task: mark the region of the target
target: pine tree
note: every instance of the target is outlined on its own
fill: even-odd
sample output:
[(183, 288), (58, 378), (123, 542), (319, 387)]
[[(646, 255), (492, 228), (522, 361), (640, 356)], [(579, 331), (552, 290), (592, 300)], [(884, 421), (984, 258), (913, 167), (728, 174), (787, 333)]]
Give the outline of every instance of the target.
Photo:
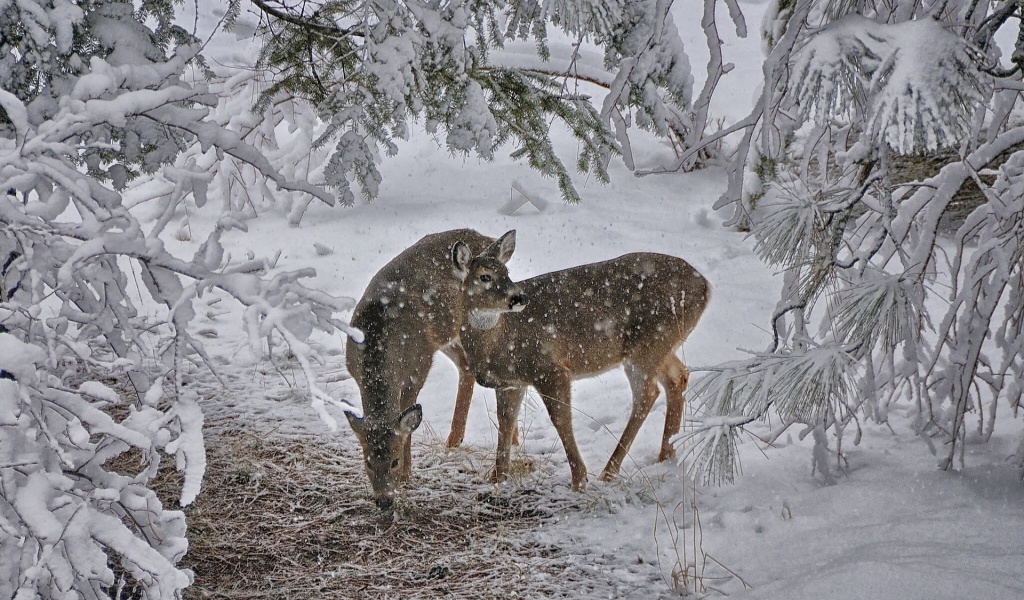
[[(1024, 238), (1024, 177), (1024, 131), (1019, 124), (1024, 35), (1010, 52), (1000, 51), (994, 32), (1011, 18), (1021, 22), (1024, 15), (1018, 3), (946, 2), (936, 3), (779, 0), (767, 17), (763, 33), (769, 45), (764, 91), (753, 113), (735, 129), (744, 133), (720, 207), (733, 207), (732, 225), (752, 231), (760, 257), (785, 273), (783, 291), (772, 320), (773, 342), (768, 351), (716, 368), (697, 385), (697, 391), (715, 414), (687, 440), (705, 480), (730, 480), (735, 470), (736, 429), (774, 409), (784, 420), (774, 435), (797, 423), (814, 433), (819, 457), (831, 431), (841, 444), (844, 430), (864, 417), (884, 424), (894, 403), (908, 398), (916, 412), (916, 429), (935, 452), (932, 438), (945, 440), (940, 467), (962, 466), (964, 439), (991, 437), (999, 406), (1020, 411), (1024, 370)], [(1016, 460), (1024, 469), (1024, 440)], [(830, 480), (827, 462), (814, 461)]]
[[(295, 4), (268, 0), (253, 0), (264, 16), (261, 31), (265, 41), (259, 67), (273, 74), (273, 84), (261, 94), (258, 110), (285, 94), (310, 101), (330, 125), (318, 142), (335, 144), (324, 181), (348, 204), (355, 201), (354, 182), (366, 198), (376, 197), (381, 182), (378, 151), (390, 156), (398, 151), (396, 140), (408, 138), (410, 122), (421, 118), (428, 131), (442, 135), (449, 152), (490, 159), (498, 148), (511, 143), (513, 159), (524, 159), (536, 170), (555, 179), (566, 202), (580, 201), (569, 171), (553, 146), (548, 130), (554, 120), (563, 123), (579, 142), (575, 167), (606, 182), (609, 158), (619, 155), (633, 169), (628, 133), (631, 123), (666, 137), (688, 136), (693, 123), (688, 114), (693, 86), (689, 63), (669, 12), (671, 3), (652, 0), (588, 0), (584, 2), (521, 0), (380, 3), (339, 0)], [(583, 64), (579, 48), (589, 42), (604, 50), (604, 65)], [(552, 53), (547, 29), (553, 25), (575, 42)], [(596, 85), (608, 91), (600, 110), (580, 86)], [(534, 43), (532, 52), (511, 52), (510, 44)]]

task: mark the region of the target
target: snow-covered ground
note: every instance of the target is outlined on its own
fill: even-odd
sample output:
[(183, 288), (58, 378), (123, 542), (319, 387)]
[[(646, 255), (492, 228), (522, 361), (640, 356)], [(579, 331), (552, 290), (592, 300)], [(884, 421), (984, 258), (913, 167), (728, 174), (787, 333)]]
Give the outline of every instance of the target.
[[(754, 439), (741, 445), (744, 474), (734, 486), (697, 490), (702, 549), (754, 587), (743, 595), (737, 578), (719, 585), (736, 598), (1021, 598), (1024, 592), (1024, 487), (1004, 460), (1011, 452), (1020, 421), (1008, 422), (989, 444), (970, 446), (965, 472), (940, 472), (926, 445), (913, 435), (908, 422), (896, 411), (890, 429), (866, 423), (859, 447), (846, 440), (838, 484), (828, 487), (812, 476), (809, 438), (801, 442), (796, 428), (770, 449)], [(378, 201), (349, 209), (312, 208), (301, 228), (288, 228), (281, 219), (256, 220), (247, 235), (236, 235), (228, 242), (237, 253), (281, 250), (280, 269), (313, 266), (317, 271), (316, 286), (334, 294), (358, 296), (376, 269), (424, 234), (465, 225), (495, 236), (509, 229), (518, 230), (518, 249), (509, 267), (515, 280), (640, 249), (684, 256), (712, 282), (714, 292), (710, 307), (682, 351), (691, 369), (737, 358), (743, 349), (763, 349), (770, 339), (764, 328), (777, 297), (778, 277), (767, 271), (751, 252), (751, 239), (720, 227), (721, 218), (708, 209), (724, 187), (724, 175), (715, 171), (637, 179), (616, 168), (610, 186), (584, 184), (582, 206), (560, 204), (555, 187), (520, 165), (449, 159), (427, 136), (419, 136), (384, 166), (385, 183)], [(608, 508), (571, 515), (537, 534), (549, 541), (618, 559), (625, 575), (636, 561), (660, 563), (669, 582), (677, 548), (670, 541), (674, 534), (686, 536), (692, 560), (692, 516), (687, 506), (677, 507), (688, 484), (676, 465), (655, 464), (665, 407), (659, 402), (638, 436), (623, 471), (628, 483), (591, 483), (590, 496), (607, 499)], [(619, 370), (574, 385), (575, 429), (578, 443), (593, 475), (605, 463), (629, 414), (629, 388), (624, 374)], [(457, 377), (453, 365), (439, 356), (420, 398), (427, 421), (414, 437), (417, 443), (440, 444), (449, 429)], [(540, 401), (531, 393), (521, 415), (524, 454), (546, 457), (556, 468), (543, 482), (567, 489), (569, 474), (562, 448)], [(310, 408), (297, 402), (281, 403), (273, 396), (266, 402), (235, 398), (267, 412), (260, 417), (283, 431), (297, 430), (345, 439), (357, 450), (357, 443), (344, 424), (331, 434)], [(464, 444), (491, 452), (496, 442), (493, 392), (477, 387)], [(217, 325), (226, 370), (252, 373), (245, 337), (231, 318), (219, 317), (199, 327)], [(514, 181), (551, 202), (543, 213), (528, 206), (512, 217), (499, 214)], [(327, 382), (343, 368), (341, 337), (318, 340), (333, 360), (323, 371)], [(349, 380), (325, 385), (336, 397), (358, 401), (358, 392)], [(650, 489), (658, 502), (621, 504), (622, 486), (634, 493)], [(333, 254), (318, 256), (313, 242), (333, 248)], [(767, 425), (752, 430), (765, 435)]]
[[(864, 423), (861, 444), (845, 439), (836, 485), (826, 485), (811, 473), (810, 437), (793, 428), (772, 448), (750, 437), (741, 446), (743, 474), (733, 486), (696, 489), (697, 525), (688, 503), (692, 487), (677, 464), (655, 464), (665, 408), (660, 400), (633, 445), (619, 482), (595, 481), (629, 415), (629, 387), (621, 369), (574, 384), (574, 423), (578, 443), (592, 475), (587, 510), (565, 515), (535, 533), (538, 540), (578, 549), (579, 561), (594, 563), (619, 583), (610, 594), (628, 598), (639, 590), (668, 596), (675, 564), (694, 560), (694, 543), (722, 566), (701, 558), (708, 586), (737, 598), (1015, 599), (1024, 597), (1024, 487), (1007, 462), (1022, 423), (1006, 419), (989, 444), (968, 445), (965, 470), (943, 473), (925, 444), (913, 434), (904, 411), (894, 409), (890, 427)], [(509, 268), (514, 280), (640, 250), (683, 256), (710, 280), (714, 294), (707, 312), (683, 348), (683, 359), (699, 377), (699, 367), (739, 358), (744, 350), (763, 350), (771, 339), (766, 329), (781, 281), (752, 254), (752, 240), (720, 226), (726, 216), (710, 210), (725, 186), (724, 174), (714, 169), (693, 173), (636, 178), (613, 162), (610, 186), (579, 180), (582, 205), (563, 205), (554, 184), (500, 155), (494, 162), (449, 157), (443, 145), (421, 131), (381, 166), (384, 180), (378, 200), (351, 208), (312, 206), (297, 229), (272, 216), (249, 221), (249, 232), (228, 235), (225, 244), (235, 255), (281, 253), (278, 269), (316, 268), (317, 277), (310, 285), (336, 295), (358, 297), (375, 271), (425, 233), (467, 226), (493, 236), (516, 228), (519, 246)], [(296, 432), (340, 439), (357, 451), (357, 443), (338, 412), (339, 430), (331, 433), (308, 406), (268, 385), (267, 397), (253, 397), (249, 385), (209, 400), (243, 408), (286, 436)], [(222, 303), (201, 312), (196, 327), (207, 331), (209, 349), (225, 373), (245, 381), (270, 369), (249, 354), (244, 333)], [(544, 458), (551, 471), (530, 480), (568, 494), (569, 472), (559, 440), (536, 394), (530, 392), (521, 417), (522, 454)], [(447, 434), (454, 404), (456, 373), (450, 362), (439, 356), (420, 396), (426, 423), (413, 435), (415, 444), (440, 444)], [(727, 79), (717, 114), (740, 118), (756, 90), (758, 41), (726, 43), (727, 59), (741, 64)], [(496, 446), (494, 392), (477, 387), (464, 445), (490, 452)], [(329, 360), (320, 383), (333, 396), (358, 403), (358, 390), (342, 379), (344, 339), (317, 337)], [(690, 0), (674, 8), (699, 82), (703, 71), (698, 2)], [(511, 216), (500, 213), (515, 183), (549, 203), (542, 212), (529, 205)], [(636, 145), (638, 167), (670, 163), (671, 149), (649, 140)], [(661, 572), (661, 582), (641, 581), (635, 576), (637, 563)], [(752, 33), (764, 7), (744, 5)], [(770, 426), (755, 424), (750, 431), (765, 435)], [(314, 248), (315, 242), (334, 250), (325, 256)], [(481, 465), (479, 480), (484, 485), (487, 465)]]

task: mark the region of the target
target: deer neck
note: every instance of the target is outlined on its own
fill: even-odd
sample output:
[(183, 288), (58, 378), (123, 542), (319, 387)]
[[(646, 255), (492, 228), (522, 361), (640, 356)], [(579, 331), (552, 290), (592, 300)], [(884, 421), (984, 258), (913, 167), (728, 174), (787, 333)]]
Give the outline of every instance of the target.
[(470, 328), (486, 332), (491, 330), (498, 326), (504, 311), (479, 309), (469, 311), (467, 317), (467, 321)]
[(397, 417), (400, 405), (401, 384), (395, 383), (407, 380), (411, 357), (403, 355), (405, 329), (397, 318), (398, 314), (394, 310), (395, 303), (375, 301), (365, 304), (351, 322), (365, 334), (361, 343), (350, 342), (347, 352), (359, 352), (359, 360), (348, 363), (349, 369), (357, 368), (364, 414), (370, 421), (387, 421)]
[(485, 373), (489, 372), (492, 360), (496, 358), (502, 345), (507, 338), (506, 326), (508, 322), (501, 311), (494, 314), (478, 312), (475, 316), (470, 312), (461, 328), (460, 337), (462, 344), (466, 351), (470, 370), (480, 378), (484, 378)]

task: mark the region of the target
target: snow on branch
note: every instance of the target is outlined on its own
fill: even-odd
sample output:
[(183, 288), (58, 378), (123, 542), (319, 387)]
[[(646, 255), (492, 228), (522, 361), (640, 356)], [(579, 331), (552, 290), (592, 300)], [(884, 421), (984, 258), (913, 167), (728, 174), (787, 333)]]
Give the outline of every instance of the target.
[(809, 36), (803, 46), (794, 53), (792, 95), (803, 113), (824, 120), (840, 118), (850, 122), (863, 118), (873, 142), (886, 144), (897, 152), (906, 154), (952, 146), (961, 141), (970, 130), (972, 115), (991, 93), (991, 82), (978, 70), (979, 58), (970, 45), (935, 19), (923, 19), (895, 24), (881, 24), (858, 15), (850, 15), (828, 24)]
[[(800, 0), (771, 7), (763, 26), (770, 52), (763, 66), (766, 79), (760, 102), (736, 130), (746, 129), (729, 177), (729, 189), (715, 208), (736, 204), (731, 225), (750, 230), (757, 239), (756, 250), (765, 262), (783, 269), (784, 284), (772, 321), (773, 353), (708, 376), (711, 411), (728, 417), (761, 416), (770, 404), (787, 421), (805, 422), (815, 435), (815, 465), (823, 466), (828, 432), (841, 441), (845, 426), (861, 417), (885, 423), (890, 405), (909, 402), (917, 415), (916, 427), (925, 441), (938, 436), (947, 442), (941, 468), (963, 464), (964, 443), (970, 435), (987, 440), (995, 428), (996, 415), (1008, 405), (1019, 414), (1024, 357), (1021, 243), (1024, 132), (1012, 116), (1020, 111), (1019, 68), (993, 67), (1000, 54), (1019, 64), (1023, 37), (1010, 49), (994, 33), (1019, 7), (972, 2), (954, 7), (907, 2), (854, 4)], [(769, 393), (784, 372), (792, 378), (785, 395)], [(973, 414), (977, 424), (972, 435), (966, 422)]]
[[(186, 444), (189, 452), (202, 451), (200, 430), (182, 426), (173, 409), (166, 413), (153, 406), (131, 407), (126, 418), (117, 423), (104, 409), (110, 405), (94, 395), (103, 384), (82, 385), (79, 391), (67, 389), (49, 371), (48, 359), (54, 350), (23, 342), (10, 333), (0, 333), (0, 369), (12, 375), (12, 379), (0, 378), (0, 481), (4, 482), (0, 502), (0, 548), (0, 595), (15, 598), (64, 598), (70, 589), (87, 598), (104, 598), (128, 577), (147, 598), (175, 599), (192, 582), (192, 573), (175, 567), (187, 549), (184, 514), (164, 509), (154, 492), (146, 487), (156, 465), (134, 476), (117, 473), (105, 462), (133, 448), (147, 461), (155, 461), (158, 448), (179, 443), (188, 435), (200, 435), (200, 441)], [(118, 397), (107, 387), (104, 398)]]
[(882, 273), (875, 273), (839, 290), (834, 297), (836, 307), (833, 319), (836, 337), (847, 345), (865, 344), (871, 347), (879, 345), (884, 352), (891, 352), (904, 342), (916, 343), (922, 332), (922, 317), (923, 309), (918, 291), (912, 283), (902, 276)]
[(740, 458), (737, 449), (739, 440), (738, 436), (744, 425), (754, 421), (756, 417), (744, 416), (708, 416), (701, 418), (688, 419), (686, 430), (672, 439), (672, 443), (682, 447), (679, 457), (680, 462), (692, 457), (692, 461), (688, 470), (690, 476), (695, 478), (699, 477), (703, 485), (714, 485), (731, 484), (741, 472)]
[[(33, 88), (5, 78), (0, 104), (11, 123), (0, 130), (0, 373), (0, 598), (102, 598), (125, 595), (149, 598), (179, 598), (193, 575), (177, 566), (187, 547), (183, 513), (165, 508), (150, 487), (166, 453), (185, 477), (178, 503), (188, 506), (200, 491), (206, 466), (201, 399), (182, 382), (189, 363), (211, 364), (201, 342), (190, 333), (194, 298), (215, 287), (244, 305), (244, 321), (256, 347), (283, 339), (306, 377), (311, 403), (329, 425), (336, 425), (324, 405), (337, 402), (318, 387), (315, 366), (321, 359), (307, 340), (314, 330), (359, 335), (338, 314), (353, 308), (352, 298), (337, 298), (301, 283), (314, 275), (311, 270), (275, 271), (272, 259), (255, 258), (233, 263), (220, 242), (225, 231), (245, 228), (241, 214), (230, 206), (191, 258), (174, 256), (161, 237), (188, 197), (201, 207), (224, 182), (207, 170), (224, 161), (281, 189), (332, 203), (334, 196), (278, 168), (283, 151), (272, 158), (246, 140), (247, 132), (211, 117), (210, 107), (219, 101), (206, 84), (189, 81), (185, 73), (196, 57), (194, 46), (180, 45), (165, 59), (159, 27), (151, 32), (132, 12), (114, 11), (97, 31), (87, 18), (66, 50), (77, 55), (26, 67), (51, 85)], [(158, 192), (149, 199), (126, 204), (121, 191), (139, 183)], [(38, 17), (66, 9), (17, 2), (17, 10)], [(64, 35), (39, 20), (38, 36)], [(134, 53), (102, 45), (133, 44)], [(102, 0), (81, 10), (109, 9)], [(11, 53), (10, 61), (41, 58)], [(163, 179), (150, 176), (168, 167)], [(5, 14), (0, 27), (12, 24)]]
[(808, 257), (820, 254), (827, 236), (827, 217), (820, 197), (808, 189), (803, 182), (797, 180), (790, 182), (774, 182), (770, 184), (760, 202), (765, 215), (755, 226), (752, 233), (756, 239), (755, 252), (769, 264), (790, 267), (806, 264)]
[(702, 478), (705, 483), (731, 483), (739, 471), (739, 460), (736, 451), (740, 429), (754, 420), (766, 418), (771, 408), (787, 423), (823, 424), (832, 418), (837, 403), (841, 406), (853, 388), (855, 362), (846, 350), (833, 344), (816, 347), (757, 354), (747, 359), (728, 362), (711, 368), (692, 385), (690, 399), (697, 402), (706, 412), (705, 416), (694, 420), (694, 427), (679, 435), (674, 442), (682, 446), (681, 458), (692, 457), (691, 473)]
[[(343, 203), (354, 202), (355, 183), (367, 199), (375, 197), (380, 185), (379, 161), (399, 151), (396, 141), (408, 137), (411, 123), (422, 118), (428, 132), (441, 135), (450, 152), (490, 159), (499, 147), (512, 142), (514, 159), (525, 158), (532, 168), (555, 179), (567, 203), (580, 201), (569, 170), (555, 151), (550, 136), (551, 119), (562, 121), (583, 146), (576, 162), (577, 170), (606, 181), (608, 159), (619, 155), (632, 170), (629, 131), (635, 125), (666, 137), (682, 137), (693, 125), (688, 115), (693, 89), (689, 62), (670, 12), (672, 1), (657, 0), (534, 1), (467, 6), (416, 2), (369, 3), (356, 12), (347, 0), (327, 0), (314, 7), (259, 2), (263, 43), (258, 66), (276, 74), (272, 83), (260, 92), (260, 111), (282, 97), (300, 98), (315, 106), (322, 121), (328, 124), (320, 133), (315, 146), (332, 146), (324, 182), (339, 193)], [(592, 83), (608, 90), (599, 111), (580, 89)], [(574, 42), (549, 44), (548, 28), (559, 27)]]

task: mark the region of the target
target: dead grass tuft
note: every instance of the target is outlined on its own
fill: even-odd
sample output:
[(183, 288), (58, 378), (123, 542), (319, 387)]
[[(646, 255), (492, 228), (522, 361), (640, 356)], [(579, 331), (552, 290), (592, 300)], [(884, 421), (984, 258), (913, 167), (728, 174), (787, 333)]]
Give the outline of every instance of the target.
[[(515, 533), (539, 527), (556, 512), (571, 509), (570, 502), (556, 500), (528, 488), (499, 489), (482, 484), (481, 474), (473, 472), (469, 459), (487, 462), (465, 450), (443, 454), (430, 449), (427, 456), (418, 456), (412, 482), (407, 485), (393, 521), (382, 521), (368, 493), (357, 447), (308, 439), (302, 440), (235, 432), (208, 439), (208, 466), (202, 494), (187, 511), (190, 549), (181, 566), (195, 570), (196, 579), (186, 598), (515, 598), (528, 588), (541, 593), (545, 576), (535, 571), (559, 571), (558, 549), (527, 542)], [(181, 482), (173, 475), (162, 478), (159, 492), (165, 501), (173, 499)]]

